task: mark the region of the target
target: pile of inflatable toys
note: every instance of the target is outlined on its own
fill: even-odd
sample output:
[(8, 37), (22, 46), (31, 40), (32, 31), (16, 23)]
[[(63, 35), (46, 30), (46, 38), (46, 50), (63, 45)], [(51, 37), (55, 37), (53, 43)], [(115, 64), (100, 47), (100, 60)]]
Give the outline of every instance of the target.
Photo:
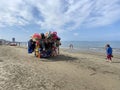
[(34, 55), (39, 58), (44, 58), (52, 56), (57, 56), (59, 53), (59, 46), (61, 45), (60, 38), (59, 36), (58, 38), (57, 32), (46, 32), (48, 33), (43, 34), (45, 33), (42, 33), (38, 34), (40, 33), (35, 33), (33, 34), (28, 42), (28, 53), (30, 54), (34, 52)]

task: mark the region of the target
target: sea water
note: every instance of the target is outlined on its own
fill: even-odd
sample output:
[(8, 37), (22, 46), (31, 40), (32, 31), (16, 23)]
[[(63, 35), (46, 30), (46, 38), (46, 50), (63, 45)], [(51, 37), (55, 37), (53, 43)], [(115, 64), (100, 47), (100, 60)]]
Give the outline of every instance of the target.
[[(73, 46), (74, 53), (76, 50), (76, 52), (79, 51), (85, 51), (100, 52), (105, 53), (105, 46), (106, 44), (110, 44), (110, 45), (113, 49), (113, 53), (115, 53), (120, 54), (120, 41), (61, 41), (61, 45), (60, 48), (64, 48), (69, 49), (70, 48), (69, 45), (72, 44)], [(27, 47), (28, 45), (27, 44), (29, 43), (25, 42), (21, 42), (20, 45), (21, 46)]]
[(82, 50), (82, 51), (86, 51), (101, 52), (105, 52), (105, 45), (108, 44), (113, 48), (113, 52), (116, 53), (120, 54), (120, 41), (61, 41), (62, 45), (60, 46), (63, 48), (69, 48), (69, 45), (72, 44), (73, 45), (73, 49), (77, 51)]

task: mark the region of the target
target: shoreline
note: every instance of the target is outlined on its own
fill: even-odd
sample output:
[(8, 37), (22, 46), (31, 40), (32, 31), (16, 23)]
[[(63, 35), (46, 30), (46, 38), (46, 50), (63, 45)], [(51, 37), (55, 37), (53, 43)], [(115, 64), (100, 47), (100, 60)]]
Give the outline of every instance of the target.
[[(60, 48), (62, 50), (66, 52), (73, 53), (81, 53), (86, 54), (97, 55), (101, 56), (106, 57), (106, 51), (104, 49), (104, 52), (99, 51), (85, 50), (81, 49), (83, 50), (79, 49), (74, 48), (76, 49), (69, 49), (69, 47), (67, 48), (62, 48), (64, 47)], [(119, 53), (115, 53), (113, 50), (113, 56), (117, 57), (115, 58), (120, 58), (119, 55), (120, 55), (120, 51)]]
[[(65, 49), (74, 50), (74, 52), (80, 52), (78, 51), (87, 52), (91, 52), (96, 53), (94, 52), (99, 53), (106, 53), (106, 52), (105, 48), (101, 47), (97, 47), (87, 48), (75, 48), (71, 49), (68, 47), (61, 47), (61, 49)], [(120, 48), (113, 48), (113, 53), (116, 54), (120, 55)]]

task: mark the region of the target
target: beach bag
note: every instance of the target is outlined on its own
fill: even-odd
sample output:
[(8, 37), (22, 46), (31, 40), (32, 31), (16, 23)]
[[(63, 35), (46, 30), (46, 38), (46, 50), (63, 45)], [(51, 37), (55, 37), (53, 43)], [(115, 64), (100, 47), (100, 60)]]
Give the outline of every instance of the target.
[(33, 52), (32, 47), (32, 40), (29, 40), (28, 43), (28, 52), (29, 54)]

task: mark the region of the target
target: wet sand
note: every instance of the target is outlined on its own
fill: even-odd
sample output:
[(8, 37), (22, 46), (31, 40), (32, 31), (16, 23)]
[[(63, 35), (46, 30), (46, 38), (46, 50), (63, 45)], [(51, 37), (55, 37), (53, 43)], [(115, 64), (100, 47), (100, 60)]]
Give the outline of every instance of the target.
[(26, 48), (17, 47), (11, 46), (0, 46), (0, 90), (120, 90), (120, 59), (119, 55), (114, 55), (113, 61), (112, 63), (108, 62), (106, 62), (105, 57), (105, 55), (101, 53), (85, 52), (79, 52), (75, 53), (74, 51), (66, 49), (62, 49), (60, 50), (60, 54), (59, 56), (43, 59), (36, 58), (35, 59), (34, 54), (28, 54)]

